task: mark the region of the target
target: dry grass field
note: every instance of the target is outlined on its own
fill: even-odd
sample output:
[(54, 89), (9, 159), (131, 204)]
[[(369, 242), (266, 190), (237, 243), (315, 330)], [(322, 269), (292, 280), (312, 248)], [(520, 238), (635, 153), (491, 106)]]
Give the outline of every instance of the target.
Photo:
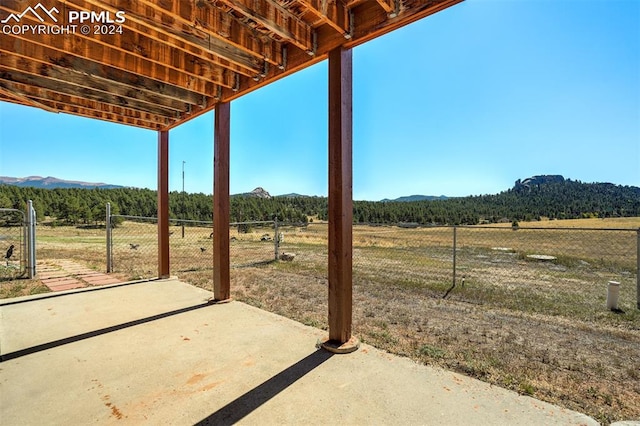
[[(459, 227), (456, 231), (456, 285), (453, 289), (453, 228), (354, 227), (354, 334), (366, 343), (429, 364), (437, 365), (588, 414), (605, 424), (618, 420), (640, 418), (640, 312), (636, 307), (637, 241), (640, 218), (524, 222), (516, 232), (507, 224), (484, 227)], [(297, 254), (293, 262), (274, 261), (274, 241), (261, 241), (262, 236), (274, 236), (273, 228), (254, 228), (250, 233), (231, 232), (232, 292), (234, 298), (319, 328), (327, 328), (327, 224), (314, 223), (306, 227), (280, 227), (284, 237), (280, 250)], [(104, 230), (43, 226), (38, 229), (38, 258), (49, 260), (72, 258), (100, 271), (105, 269), (106, 250)], [(147, 223), (123, 222), (113, 233), (113, 269), (124, 279), (148, 278), (156, 273), (155, 225)], [(186, 227), (183, 239), (180, 227), (172, 226), (171, 245), (171, 274), (206, 289), (212, 288), (210, 228)], [(37, 281), (0, 281), (2, 297), (42, 291)], [(620, 282), (620, 314), (605, 310), (607, 284), (611, 279)], [(529, 259), (530, 254), (553, 256), (551, 262)], [(602, 228), (628, 229), (624, 231), (609, 231)]]

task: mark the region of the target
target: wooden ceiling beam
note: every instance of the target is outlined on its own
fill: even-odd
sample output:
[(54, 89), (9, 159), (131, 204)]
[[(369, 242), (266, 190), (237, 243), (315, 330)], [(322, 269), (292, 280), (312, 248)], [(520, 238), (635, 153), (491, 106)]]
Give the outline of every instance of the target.
[[(202, 51), (211, 53), (232, 63), (251, 71), (253, 76), (259, 74), (264, 68), (263, 59), (267, 57), (261, 49), (265, 44), (246, 31), (236, 37), (225, 38), (214, 32), (206, 32), (196, 26), (195, 22), (191, 22), (174, 13), (166, 12), (161, 7), (163, 3), (146, 2), (142, 0), (131, 2), (119, 2), (115, 0), (66, 0), (71, 4), (89, 9), (93, 6), (102, 8), (113, 13), (121, 10), (126, 12), (126, 20), (123, 26), (132, 30), (143, 33), (154, 32), (165, 36), (155, 38), (162, 39), (164, 43), (172, 44), (174, 40), (181, 43), (174, 44), (178, 46), (182, 43), (190, 45)], [(179, 5), (188, 2), (165, 2), (171, 5), (178, 3)], [(217, 22), (210, 23), (215, 26)], [(184, 6), (178, 9), (183, 10)]]
[(126, 107), (159, 115), (178, 118), (179, 116), (179, 111), (174, 110), (138, 101), (109, 93), (78, 86), (71, 83), (65, 83), (38, 76), (28, 74), (10, 70), (0, 64), (0, 82), (2, 86), (17, 93), (23, 93), (29, 97), (29, 87), (33, 87), (33, 90), (44, 89), (67, 95), (122, 107)]
[[(123, 28), (123, 34), (118, 36), (97, 34), (83, 35), (79, 32), (70, 36), (38, 35), (28, 32), (11, 36), (51, 46), (64, 52), (80, 52), (80, 56), (92, 58), (98, 61), (139, 74), (154, 78), (153, 74), (148, 76), (149, 61), (153, 63), (153, 67), (167, 67), (197, 79), (203, 79), (225, 87), (233, 87), (235, 80), (233, 73), (240, 73), (252, 77), (262, 70), (262, 65), (257, 64), (253, 70), (248, 70), (192, 46), (187, 46), (177, 40), (171, 39), (167, 36), (147, 27), (137, 30)], [(4, 0), (0, 5), (0, 10), (16, 13), (20, 10), (20, 6), (15, 6), (16, 0)], [(29, 14), (22, 18), (31, 24), (42, 24)], [(166, 76), (161, 76), (160, 80), (166, 81)]]
[[(42, 64), (52, 65), (65, 70), (95, 77), (113, 84), (121, 84), (132, 89), (159, 96), (176, 101), (184, 102), (194, 105), (205, 105), (206, 101), (205, 95), (192, 91), (184, 89), (176, 85), (167, 83), (136, 74), (76, 56), (65, 54), (45, 46), (22, 41), (22, 46), (27, 54), (6, 50), (6, 46), (11, 45), (8, 38), (0, 38), (0, 51), (7, 55), (14, 55)], [(4, 63), (5, 59), (1, 58), (0, 63)], [(213, 90), (213, 86), (208, 90)]]
[[(30, 99), (24, 100), (17, 98), (19, 97), (8, 95), (10, 94), (5, 94), (1, 89), (0, 92), (0, 101), (29, 107), (33, 107), (40, 108), (39, 106), (34, 106)], [(51, 111), (57, 113), (60, 111)], [(48, 105), (47, 108), (51, 108)]]
[(399, 9), (400, 5), (400, 1), (398, 0), (376, 0), (381, 7), (382, 7), (384, 11), (390, 15), (390, 17), (395, 17), (397, 13), (397, 8)]
[[(120, 69), (95, 61), (81, 57), (67, 54), (51, 48), (47, 45), (33, 43), (27, 40), (21, 40), (18, 46), (7, 37), (1, 37), (0, 42), (0, 51), (19, 56), (45, 64), (54, 65), (70, 72), (74, 71), (98, 78), (110, 83), (125, 85), (134, 90), (138, 90), (176, 101), (188, 103), (194, 105), (205, 105), (205, 95), (196, 91), (187, 90), (178, 85), (152, 79), (142, 75)], [(210, 87), (202, 87), (201, 91), (210, 94), (215, 88), (214, 84), (209, 84)]]
[(342, 0), (297, 0), (298, 3), (314, 15), (323, 23), (327, 24), (340, 34), (346, 39), (350, 39), (351, 37), (349, 12), (345, 4)]
[(86, 109), (75, 105), (69, 105), (56, 102), (46, 102), (61, 112), (93, 119), (129, 125), (143, 128), (151, 130), (159, 130), (165, 127), (169, 121), (165, 119), (165, 124), (159, 122), (149, 121), (142, 118), (138, 118), (130, 116), (125, 112), (121, 112), (117, 111), (111, 112), (98, 111), (90, 109)]
[[(122, 115), (131, 119), (143, 121), (155, 129), (157, 125), (163, 127), (178, 120), (179, 119), (160, 116), (142, 111), (139, 111), (80, 98), (54, 92), (43, 89), (39, 89), (31, 87), (28, 99), (35, 101), (47, 108), (51, 109), (52, 105), (56, 105), (59, 111), (62, 107), (66, 110), (73, 108), (84, 111), (84, 116), (88, 116), (91, 111), (91, 118), (100, 118), (104, 120), (107, 118), (101, 118), (101, 114)], [(56, 110), (51, 110), (54, 112), (60, 112)]]
[[(169, 2), (160, 2), (148, 0), (138, 0), (143, 4), (158, 11), (163, 16), (169, 15), (183, 25), (187, 32), (198, 30), (210, 37), (217, 43), (228, 44), (252, 55), (259, 59), (280, 67), (283, 61), (282, 44), (278, 41), (265, 36), (243, 24), (240, 20), (236, 19), (228, 12), (212, 5), (212, 0)], [(214, 0), (213, 4), (219, 3)]]
[[(187, 110), (187, 103), (163, 97), (155, 93), (141, 90), (135, 87), (111, 80), (107, 80), (85, 73), (76, 70), (43, 63), (24, 56), (19, 56), (10, 52), (4, 51), (0, 48), (0, 64), (7, 69), (37, 76), (43, 76), (62, 83), (71, 83), (77, 86), (113, 94), (126, 98), (179, 111)], [(199, 106), (204, 108), (203, 97), (198, 96)]]
[[(47, 58), (55, 63), (68, 64), (77, 70), (90, 74), (101, 73), (95, 70), (103, 66), (113, 69), (124, 71), (149, 80), (166, 82), (164, 84), (179, 87), (206, 96), (217, 92), (216, 77), (209, 80), (184, 73), (172, 67), (165, 66), (158, 63), (145, 61), (144, 58), (121, 51), (110, 50), (101, 45), (95, 45), (88, 40), (80, 37), (74, 37), (72, 46), (62, 37), (54, 37), (44, 40), (30, 33), (26, 33), (13, 37), (0, 37), (0, 43), (4, 51), (18, 52), (22, 55), (30, 55), (28, 43), (54, 50), (59, 53)], [(235, 80), (227, 82), (223, 71), (219, 69), (215, 73), (226, 81), (224, 86), (233, 87)], [(105, 71), (103, 75), (109, 76), (114, 75), (112, 71)], [(149, 87), (155, 87), (151, 83)]]
[(45, 110), (49, 112), (58, 113), (56, 109), (49, 106), (45, 104), (39, 102), (21, 93), (16, 92), (13, 90), (0, 86), (0, 94), (7, 98), (8, 101), (19, 101), (20, 104), (34, 107)]
[(291, 43), (309, 54), (313, 54), (314, 50), (312, 36), (312, 27), (306, 23), (288, 10), (272, 0), (220, 0), (220, 2), (226, 4), (234, 10), (263, 27), (280, 38)]

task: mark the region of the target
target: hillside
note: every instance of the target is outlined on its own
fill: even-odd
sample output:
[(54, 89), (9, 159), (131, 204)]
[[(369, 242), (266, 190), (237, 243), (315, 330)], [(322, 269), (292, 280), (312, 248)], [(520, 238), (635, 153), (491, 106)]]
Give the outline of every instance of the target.
[(96, 188), (109, 189), (122, 188), (122, 186), (103, 183), (94, 183), (78, 181), (72, 181), (60, 179), (53, 177), (30, 176), (22, 178), (0, 176), (0, 184), (12, 185), (22, 187), (42, 188), (46, 189), (67, 188)]
[(408, 196), (403, 196), (392, 200), (384, 198), (381, 202), (407, 202), (420, 201), (443, 200), (449, 198), (443, 195), (438, 196), (422, 195), (412, 195)]
[[(640, 216), (640, 188), (606, 183), (583, 183), (579, 181), (553, 179), (545, 181), (528, 181), (526, 185), (516, 183), (514, 187), (497, 194), (432, 200), (375, 202), (365, 201), (354, 201), (354, 223), (411, 223), (425, 225), (442, 225), (492, 223), (516, 220), (534, 220), (544, 217), (552, 219), (568, 219), (592, 217), (623, 217)], [(71, 223), (87, 223), (104, 221), (105, 202), (111, 202), (113, 213), (151, 217), (156, 216), (156, 192), (145, 189), (124, 188), (108, 189), (84, 189), (80, 188), (52, 189), (31, 188), (0, 184), (0, 207), (22, 209), (28, 199), (33, 200), (39, 218), (47, 216)], [(314, 216), (321, 220), (327, 220), (327, 197), (290, 196), (284, 197), (266, 197), (268, 192), (261, 188), (250, 193), (231, 196), (231, 221), (270, 220), (277, 216), (281, 221), (294, 222), (306, 222), (308, 217)], [(210, 195), (173, 192), (169, 196), (171, 217), (195, 220), (212, 220), (212, 199)]]

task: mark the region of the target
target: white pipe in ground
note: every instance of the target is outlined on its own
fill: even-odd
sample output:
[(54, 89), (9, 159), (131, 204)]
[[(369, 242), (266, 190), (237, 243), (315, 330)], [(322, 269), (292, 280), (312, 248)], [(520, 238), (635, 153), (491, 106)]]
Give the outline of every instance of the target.
[(607, 300), (606, 305), (607, 309), (612, 310), (617, 310), (618, 308), (619, 290), (620, 286), (620, 282), (613, 281), (609, 281), (608, 284)]

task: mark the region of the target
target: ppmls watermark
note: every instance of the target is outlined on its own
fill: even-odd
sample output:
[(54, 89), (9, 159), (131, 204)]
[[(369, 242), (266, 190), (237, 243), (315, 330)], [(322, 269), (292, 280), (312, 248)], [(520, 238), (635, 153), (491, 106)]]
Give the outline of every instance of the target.
[[(115, 12), (107, 11), (101, 11), (67, 10), (65, 24), (59, 23), (60, 11), (55, 7), (48, 9), (39, 2), (33, 7), (29, 6), (22, 13), (11, 13), (5, 18), (0, 21), (2, 34), (11, 35), (33, 34), (40, 35), (65, 35), (76, 34), (89, 35), (93, 34), (103, 35), (123, 34), (123, 25), (126, 21), (126, 12), (120, 10)], [(41, 22), (35, 24), (27, 23), (28, 20)]]

